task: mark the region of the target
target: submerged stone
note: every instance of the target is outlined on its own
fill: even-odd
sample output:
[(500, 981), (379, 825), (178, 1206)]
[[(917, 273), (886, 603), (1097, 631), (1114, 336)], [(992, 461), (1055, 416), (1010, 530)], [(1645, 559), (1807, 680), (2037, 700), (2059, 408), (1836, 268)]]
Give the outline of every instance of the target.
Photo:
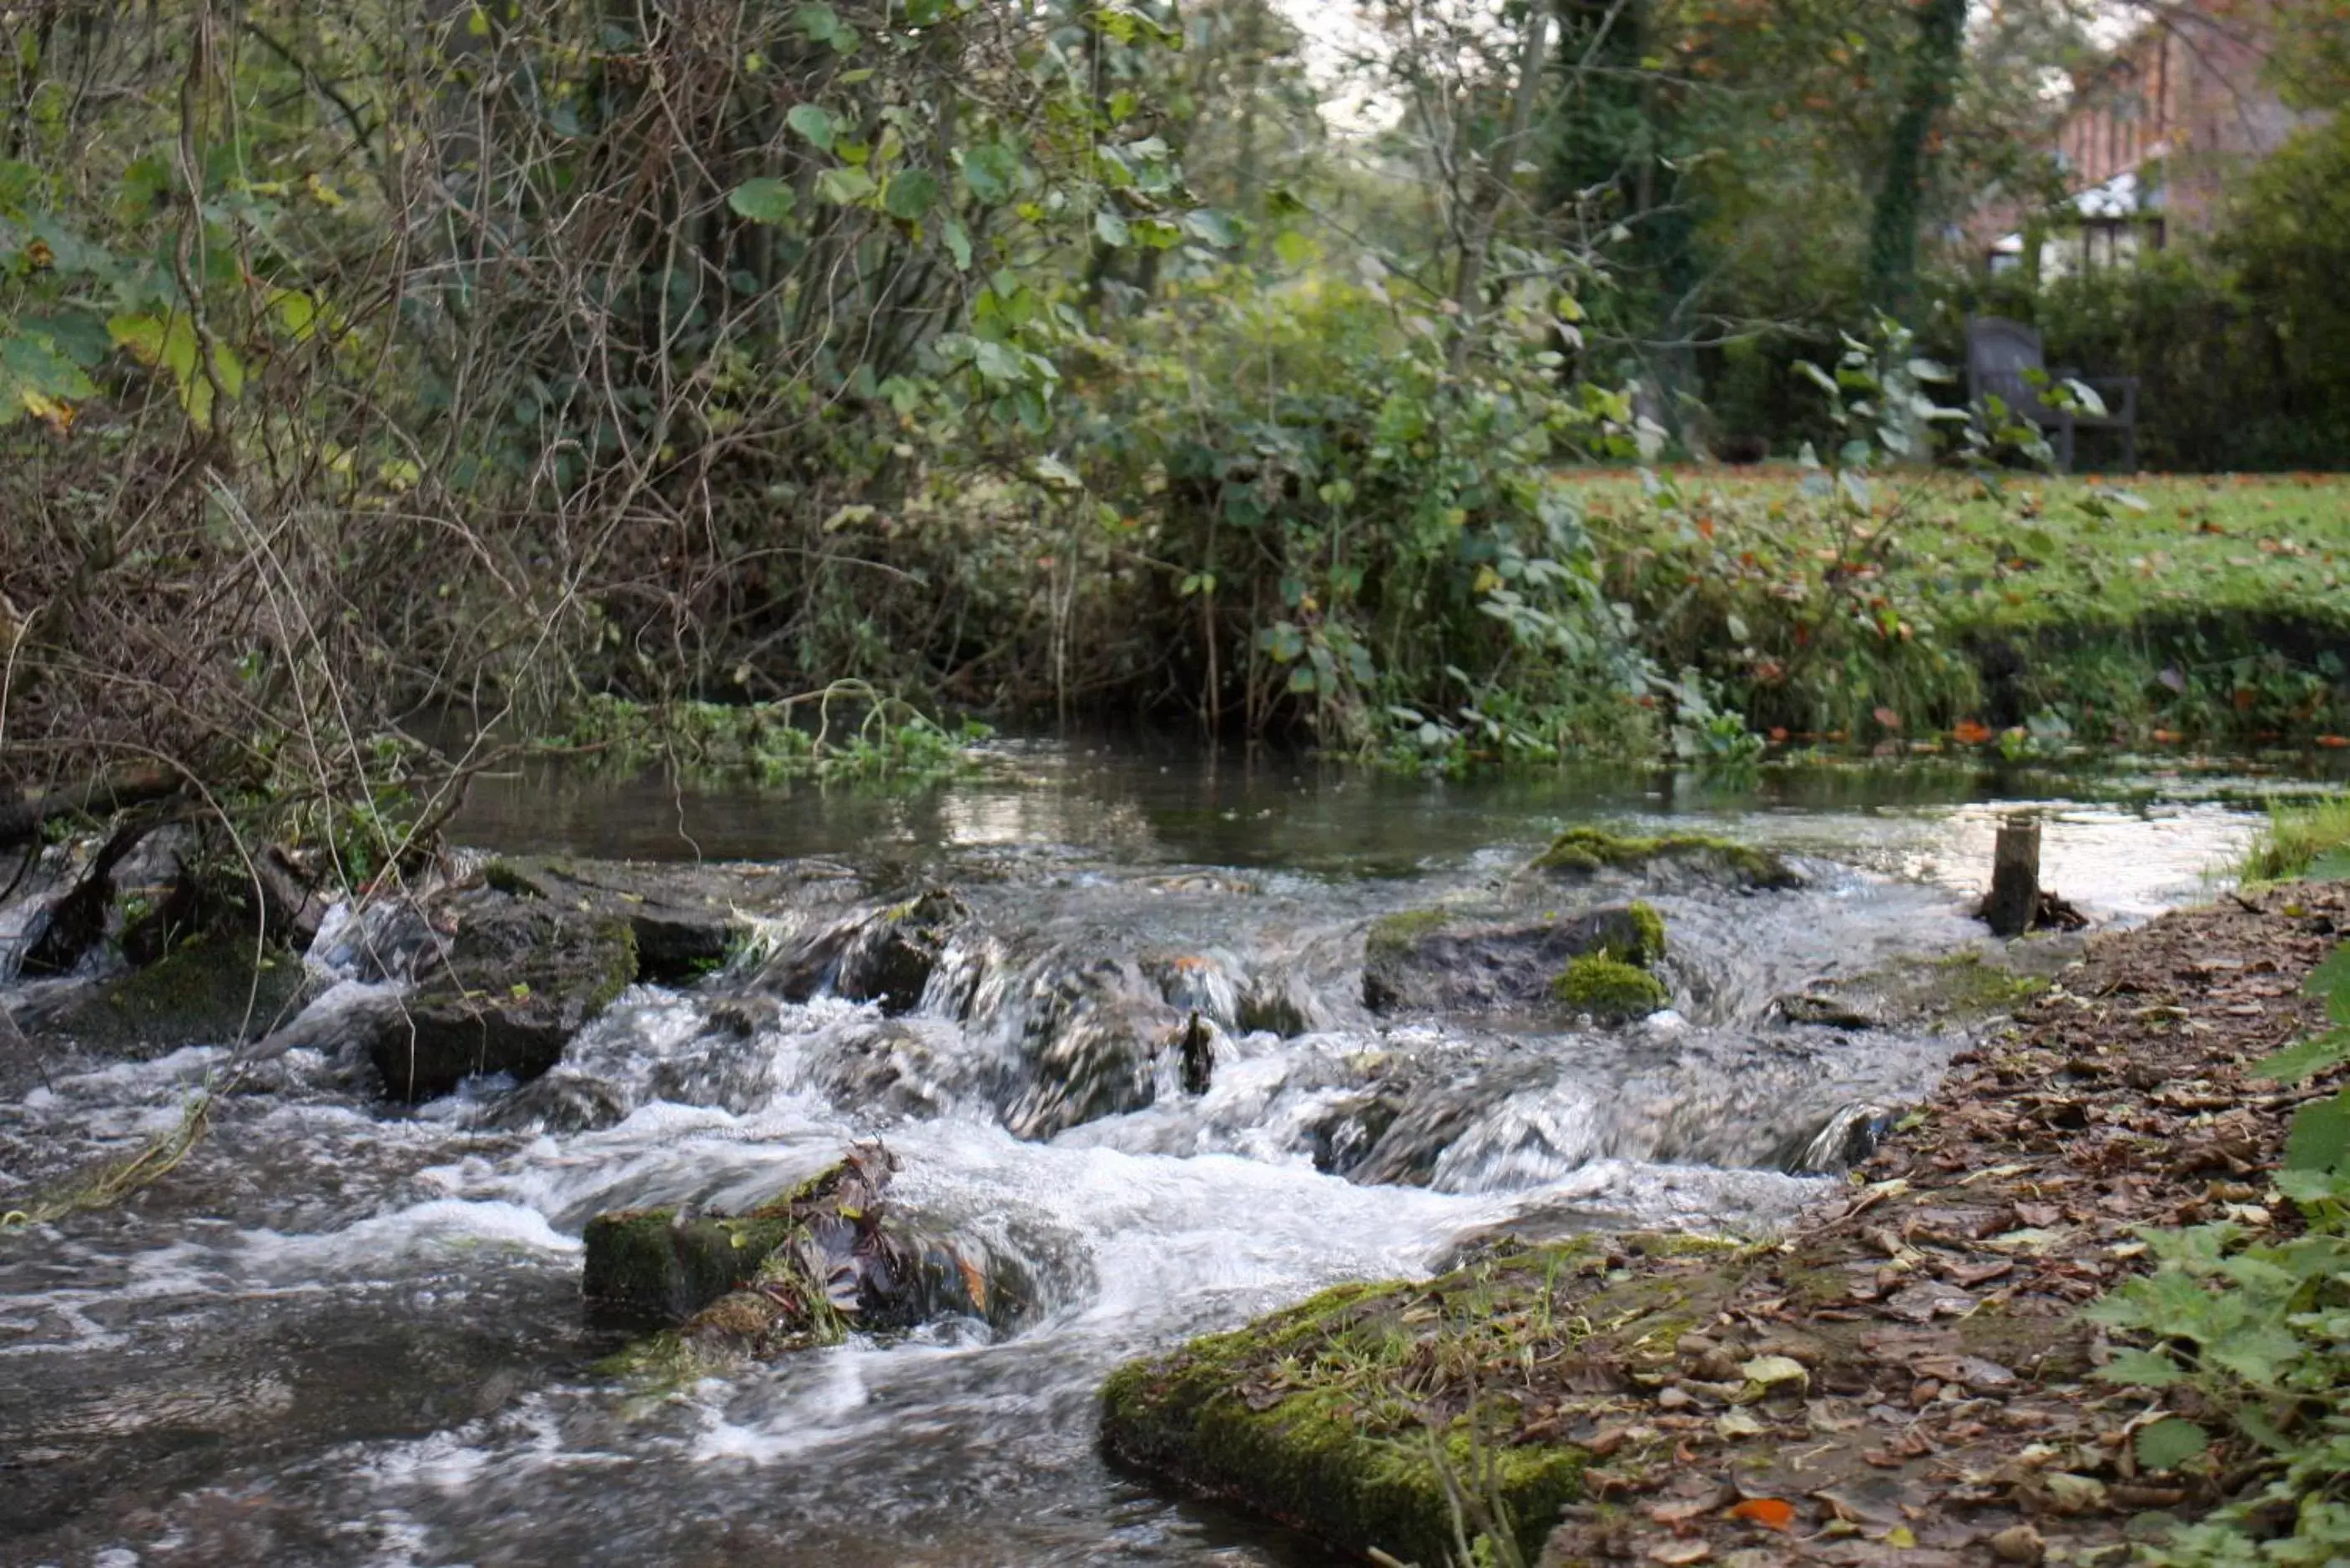
[(1804, 878), (1779, 855), (1719, 837), (1695, 835), (1638, 836), (1620, 834), (1592, 826), (1575, 826), (1559, 835), (1532, 864), (1534, 870), (1566, 876), (1587, 876), (1607, 869), (1648, 872), (1667, 864), (1721, 876), (1739, 886), (1763, 888), (1786, 888), (1801, 886)]
[(892, 1017), (910, 1012), (920, 1005), (951, 934), (968, 917), (968, 909), (951, 892), (935, 888), (899, 902), (868, 910), (860, 917), (834, 922), (776, 955), (764, 969), (764, 981), (786, 1000), (799, 1002), (826, 992), (852, 1001), (875, 1002)]
[(540, 857), (500, 857), (485, 862), (480, 874), (487, 887), (518, 898), (541, 900), (555, 909), (623, 921), (629, 926), (637, 947), (640, 978), (658, 982), (691, 981), (721, 966), (754, 931), (756, 911), (778, 909), (804, 900), (814, 888), (848, 887), (847, 874), (827, 867), (781, 867), (754, 864), (658, 864)]

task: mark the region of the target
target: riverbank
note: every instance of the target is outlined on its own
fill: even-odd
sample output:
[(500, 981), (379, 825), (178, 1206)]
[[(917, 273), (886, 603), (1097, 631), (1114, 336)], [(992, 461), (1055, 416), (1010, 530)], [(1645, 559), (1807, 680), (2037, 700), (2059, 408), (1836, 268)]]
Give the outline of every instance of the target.
[(1694, 669), (1758, 730), (1800, 743), (1980, 746), (2044, 754), (2072, 744), (2342, 746), (2350, 732), (2350, 616), (2341, 587), (2350, 573), (2350, 490), (2338, 476), (2136, 476), (2119, 481), (2004, 475), (2000, 494), (1960, 474), (1898, 471), (1839, 491), (1816, 472), (1711, 470), (1665, 474), (1653, 493), (1615, 475), (1576, 483), (1607, 568), (1607, 592), (1633, 607), (1643, 650), (1666, 670)]
[(1106, 1391), (1106, 1446), (1124, 1461), (1290, 1520), (1349, 1550), (1437, 1563), (1507, 1511), (1520, 1550), (1557, 1566), (1626, 1558), (1662, 1563), (1898, 1562), (2082, 1561), (2213, 1506), (2251, 1472), (2238, 1438), (2156, 1471), (2133, 1437), (2167, 1414), (2162, 1397), (2092, 1379), (2114, 1350), (2080, 1309), (2150, 1263), (2136, 1228), (2231, 1220), (2254, 1231), (2293, 1222), (2266, 1190), (2293, 1109), (2331, 1085), (2280, 1092), (2245, 1071), (2323, 1016), (2299, 985), (2350, 919), (2350, 885), (2251, 893), (2093, 940), (2083, 961), (1955, 1062), (1950, 1076), (1830, 1200), (1782, 1239), (1746, 1246), (1619, 1236), (1522, 1248), (1502, 1236), (1456, 1271), (1425, 1282), (1341, 1287), (1282, 1314), (1120, 1370)]

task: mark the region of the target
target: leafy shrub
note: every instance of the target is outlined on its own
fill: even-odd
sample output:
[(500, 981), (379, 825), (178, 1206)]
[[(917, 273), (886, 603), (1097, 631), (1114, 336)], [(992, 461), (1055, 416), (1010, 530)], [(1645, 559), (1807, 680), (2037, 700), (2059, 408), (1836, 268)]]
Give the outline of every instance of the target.
[[(2093, 1321), (2147, 1341), (2098, 1370), (2104, 1380), (2131, 1386), (2192, 1389), (2199, 1409), (2226, 1423), (2251, 1444), (2262, 1485), (2146, 1552), (2147, 1562), (2181, 1565), (2334, 1563), (2350, 1552), (2350, 1088), (2333, 1097), (2304, 1105), (2295, 1116), (2277, 1187), (2300, 1208), (2307, 1228), (2298, 1237), (2252, 1239), (2232, 1223), (2141, 1232), (2158, 1262), (2155, 1272), (2129, 1281), (2090, 1310)], [(2310, 976), (2309, 990), (2326, 998), (2333, 1029), (2255, 1064), (2254, 1072), (2293, 1083), (2350, 1060), (2350, 947), (2344, 947)], [(2172, 1416), (2139, 1430), (2138, 1459), (2146, 1469), (2211, 1468), (2204, 1455), (2214, 1435), (2198, 1422)]]
[(1377, 281), (1262, 286), (1235, 273), (1186, 287), (1133, 328), (1131, 344), (1076, 391), (1090, 411), (1073, 431), (1094, 493), (1142, 497), (1132, 528), (1157, 568), (1148, 616), (1182, 639), (1172, 652), (1176, 688), (1214, 722), (1236, 717), (1250, 732), (1302, 724), (1324, 744), (1451, 763), (1477, 754), (1550, 757), (1620, 738), (1642, 721), (1631, 702), (1647, 680), (1624, 615), (1602, 595), (1600, 566), (1573, 489), (1550, 466), (1572, 457), (1630, 452), (1633, 420), (1627, 397), (1565, 383), (1554, 323), (1574, 308), (1546, 282), (1518, 286), (1470, 355), (1461, 355), (1446, 312), (1407, 303)]

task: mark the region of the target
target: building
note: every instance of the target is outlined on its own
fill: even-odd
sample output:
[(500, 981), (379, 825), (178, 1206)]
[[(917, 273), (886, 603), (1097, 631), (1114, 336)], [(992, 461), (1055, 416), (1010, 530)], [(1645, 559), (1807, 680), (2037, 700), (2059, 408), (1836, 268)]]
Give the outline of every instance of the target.
[(2232, 184), (2245, 168), (2272, 153), (2309, 118), (2285, 105), (2272, 78), (2272, 22), (2276, 0), (2168, 0), (2139, 7), (2147, 17), (2094, 74), (2078, 82), (2054, 135), (2053, 151), (2070, 194), (2054, 212), (2039, 213), (1991, 243), (1988, 262), (1993, 272), (2028, 266), (2044, 282), (2088, 268), (2131, 265), (2142, 252), (2216, 226)]

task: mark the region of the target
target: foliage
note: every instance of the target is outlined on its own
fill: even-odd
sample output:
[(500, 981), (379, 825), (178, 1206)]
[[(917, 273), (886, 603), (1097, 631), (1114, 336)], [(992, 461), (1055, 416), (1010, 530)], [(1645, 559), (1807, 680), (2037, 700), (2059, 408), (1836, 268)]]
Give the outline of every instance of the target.
[(795, 779), (928, 783), (969, 772), (979, 764), (972, 748), (993, 732), (972, 721), (951, 730), (899, 700), (887, 699), (858, 682), (839, 682), (818, 692), (775, 702), (731, 705), (684, 701), (650, 706), (608, 695), (587, 699), (567, 709), (568, 732), (546, 743), (556, 749), (587, 751), (628, 772), (657, 760), (691, 771), (723, 771), (774, 784)]
[[(2158, 1262), (2154, 1273), (2129, 1281), (2090, 1310), (2092, 1320), (2149, 1342), (2116, 1357), (2097, 1374), (2107, 1381), (2158, 1390), (2184, 1386), (2199, 1397), (2199, 1407), (2250, 1439), (2264, 1484), (2146, 1552), (2148, 1562), (2178, 1565), (2328, 1563), (2350, 1551), (2350, 1088), (2332, 1098), (2305, 1105), (2296, 1115), (2277, 1187), (2302, 1210), (2306, 1231), (2292, 1238), (2251, 1237), (2233, 1222), (2141, 1232)], [(2350, 947), (2344, 947), (2310, 976), (2309, 990), (2326, 998), (2332, 1030), (2255, 1065), (2254, 1071), (2292, 1083), (2350, 1060)], [(2139, 1430), (2140, 1464), (2149, 1469), (2210, 1469), (2210, 1432), (2199, 1422), (2172, 1416)]]
[(2268, 823), (2249, 851), (2239, 873), (2246, 881), (2282, 881), (2303, 878), (2328, 879), (2350, 877), (2350, 797), (2338, 797), (2314, 803), (2278, 803), (2272, 805)]
[(1149, 591), (1180, 637), (1170, 672), (1212, 725), (1236, 715), (1252, 733), (1295, 721), (1333, 748), (1388, 748), (1404, 758), (1453, 763), (1477, 754), (1546, 758), (1619, 737), (1645, 674), (1618, 614), (1599, 592), (1599, 565), (1569, 485), (1547, 472), (1557, 460), (1629, 448), (1631, 412), (1622, 397), (1561, 382), (1555, 323), (1576, 313), (1573, 299), (1535, 280), (1505, 295), (1462, 374), (1453, 372), (1448, 312), (1398, 280), (1263, 287), (1221, 276), (1179, 293), (1135, 330), (1136, 347), (1077, 385), (1089, 413), (1071, 432), (1091, 493), (1140, 498), (1118, 524), (1156, 567)]
[(1999, 745), (2022, 755), (2102, 742), (2339, 743), (2350, 722), (2350, 687), (2338, 654), (2340, 587), (2350, 558), (2350, 493), (2319, 475), (2273, 482), (2143, 479), (2124, 491), (2099, 481), (2043, 481), (1908, 470), (1868, 477), (1866, 513), (1823, 473), (1674, 473), (1650, 485), (1598, 482), (1585, 491), (1592, 529), (1609, 564), (1608, 593), (1632, 606), (1643, 648), (1664, 666), (1691, 665), (1757, 727), (1858, 741)]

